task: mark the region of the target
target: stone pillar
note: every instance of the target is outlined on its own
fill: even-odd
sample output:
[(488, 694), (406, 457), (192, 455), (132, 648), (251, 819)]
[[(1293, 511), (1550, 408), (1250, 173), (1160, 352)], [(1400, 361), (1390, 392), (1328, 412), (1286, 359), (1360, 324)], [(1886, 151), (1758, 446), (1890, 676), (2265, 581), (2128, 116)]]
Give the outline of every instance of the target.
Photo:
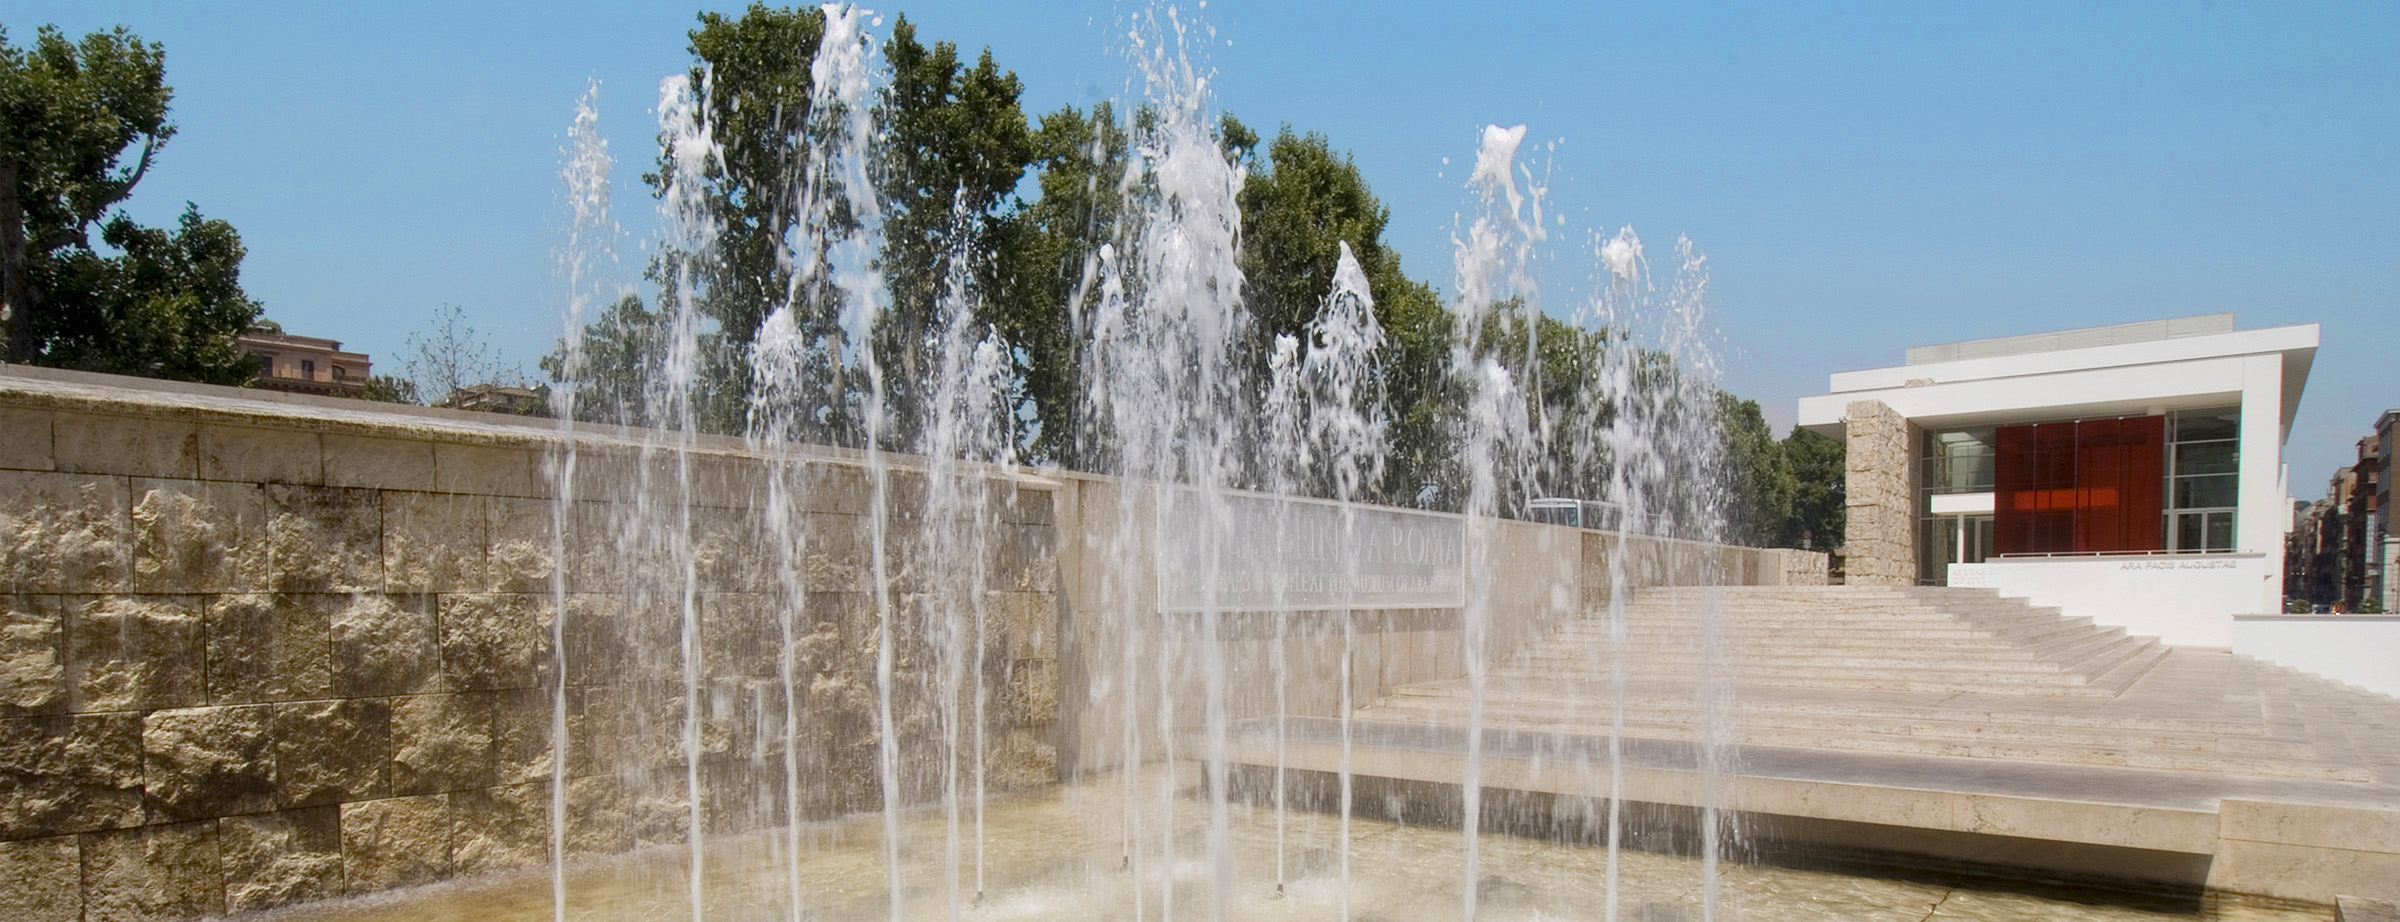
[(1879, 400), (1853, 401), (1847, 406), (1846, 499), (1846, 580), (1851, 585), (1914, 585), (1917, 578), (1915, 542), (1917, 527), (1915, 450), (1919, 429)]

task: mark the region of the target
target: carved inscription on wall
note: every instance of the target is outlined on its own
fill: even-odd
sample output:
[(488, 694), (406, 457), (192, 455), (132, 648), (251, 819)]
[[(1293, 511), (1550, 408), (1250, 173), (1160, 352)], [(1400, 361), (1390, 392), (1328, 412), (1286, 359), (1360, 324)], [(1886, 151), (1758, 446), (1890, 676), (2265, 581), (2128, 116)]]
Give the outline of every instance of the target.
[(1169, 612), (1307, 610), (1346, 608), (1453, 608), (1463, 606), (1463, 521), (1455, 516), (1320, 501), (1227, 492), (1208, 496), (1193, 489), (1171, 492), (1160, 536), (1159, 581), (1161, 608)]

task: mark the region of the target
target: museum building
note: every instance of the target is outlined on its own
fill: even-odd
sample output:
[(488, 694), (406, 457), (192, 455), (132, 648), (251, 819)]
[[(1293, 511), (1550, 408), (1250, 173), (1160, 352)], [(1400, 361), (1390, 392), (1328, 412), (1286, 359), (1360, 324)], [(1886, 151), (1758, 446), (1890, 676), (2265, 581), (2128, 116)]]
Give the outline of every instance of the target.
[(2315, 324), (2238, 331), (2229, 313), (1910, 348), (1903, 365), (1832, 374), (1828, 393), (1800, 399), (1796, 424), (1848, 442), (1846, 572), (1851, 583), (1982, 586), (2177, 643), (2230, 647), (2234, 616), (2280, 611), (2284, 538), (2293, 520), (2282, 453), (2320, 338)]

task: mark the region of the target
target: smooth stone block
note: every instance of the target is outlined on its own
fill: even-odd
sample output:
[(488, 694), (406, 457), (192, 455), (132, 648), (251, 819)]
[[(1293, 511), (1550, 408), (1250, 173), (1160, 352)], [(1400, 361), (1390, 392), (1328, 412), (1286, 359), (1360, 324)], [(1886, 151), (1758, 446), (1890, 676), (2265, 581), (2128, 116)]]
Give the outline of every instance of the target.
[(171, 820), (193, 820), (270, 810), (276, 806), (274, 755), (268, 731), (270, 708), (262, 706), (188, 708), (153, 712), (144, 719), (142, 734), (143, 763), (146, 778), (145, 799), (151, 816)]
[(44, 410), (8, 407), (0, 409), (0, 433), (7, 433), (6, 438), (0, 438), (0, 469), (47, 471), (56, 469), (53, 435), (54, 413)]
[(67, 616), (67, 678), (70, 709), (81, 712), (187, 707), (205, 703), (203, 628), (198, 596), (108, 596), (63, 598)]
[(550, 489), (538, 455), (532, 451), (518, 448), (438, 442), (433, 444), (435, 464), (435, 491), (499, 496), (540, 497), (549, 495)]
[(326, 433), (321, 438), (325, 484), (329, 486), (431, 492), (434, 488), (434, 448), (431, 442)]
[(226, 912), (216, 822), (212, 821), (150, 826), (86, 834), (81, 839), (86, 922), (131, 922), (216, 915)]
[(346, 892), (354, 895), (437, 881), (450, 876), (450, 822), (447, 796), (436, 794), (349, 803), (341, 806), (342, 861)]
[(79, 414), (72, 424), (53, 426), (54, 451), (59, 470), (76, 472), (169, 478), (196, 479), (199, 475), (198, 426), (193, 423), (135, 417)]
[(343, 877), (340, 808), (333, 805), (273, 813), (228, 817), (219, 822), (219, 840), (227, 910), (234, 912), (265, 909), (342, 895)]
[(199, 429), (199, 477), (209, 480), (261, 483), (320, 484), (324, 483), (320, 437), (318, 433), (253, 427), (202, 425)]

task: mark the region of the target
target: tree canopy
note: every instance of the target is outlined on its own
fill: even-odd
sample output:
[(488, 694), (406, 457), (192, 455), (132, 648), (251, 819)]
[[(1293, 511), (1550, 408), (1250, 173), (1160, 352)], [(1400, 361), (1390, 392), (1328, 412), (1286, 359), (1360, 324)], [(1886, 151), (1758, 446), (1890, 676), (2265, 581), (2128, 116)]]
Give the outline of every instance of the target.
[(127, 199), (176, 130), (168, 115), (173, 91), (165, 82), (164, 49), (121, 28), (73, 40), (45, 25), (28, 48), (15, 47), (0, 28), (0, 305), (6, 306), (8, 360), (118, 373), (232, 384), (249, 380), (256, 368), (233, 341), (258, 321), (260, 305), (245, 295), (238, 281), (244, 247), (231, 224), (206, 218), (189, 203), (173, 229), (143, 228), (115, 208)]
[[(880, 50), (889, 77), (873, 97), (873, 185), (885, 243), (875, 262), (889, 300), (872, 320), (872, 345), (883, 373), (887, 448), (915, 450), (944, 332), (962, 320), (1006, 343), (1006, 381), (1020, 426), (1017, 456), (1086, 470), (1108, 467), (1110, 438), (1082, 418), (1099, 247), (1108, 243), (1131, 265), (1125, 210), (1146, 193), (1131, 151), (1156, 113), (1098, 105), (1027, 115), (1020, 81), (986, 49), (970, 57), (900, 15)], [(706, 12), (690, 35), (694, 108), (717, 147), (693, 176), (676, 176), (677, 152), (664, 149), (649, 179), (658, 195), (689, 182), (718, 228), (713, 254), (660, 253), (650, 267), (666, 298), (673, 278), (689, 281), (695, 309), (706, 319), (699, 425), (727, 433), (742, 429), (751, 347), (769, 313), (787, 308), (809, 350), (799, 390), (818, 396), (813, 439), (861, 445), (859, 345), (842, 326), (843, 297), (821, 273), (793, 290), (794, 263), (825, 256), (788, 250), (856, 227), (857, 215), (802, 213), (808, 182), (829, 182), (809, 153), (837, 125), (831, 113), (812, 112), (811, 62), (828, 28), (822, 11), (753, 5), (737, 17)], [(1247, 389), (1263, 394), (1278, 337), (1307, 339), (1330, 294), (1340, 250), (1347, 245), (1367, 278), (1382, 336), (1367, 383), (1388, 459), (1366, 497), (1383, 502), (1447, 506), (1463, 493), (1457, 441), (1465, 387), (1452, 363), (1453, 311), (1436, 288), (1407, 274), (1382, 236), (1391, 216), (1349, 154), (1322, 133), (1282, 126), (1267, 140), (1228, 114), (1214, 127), (1217, 144), (1247, 172), (1239, 195), (1241, 294), (1252, 319), (1233, 358)], [(1675, 388), (1675, 425), (1697, 424), (1716, 434), (1713, 447), (1677, 461), (1676, 501), (1713, 496), (1727, 516), (1723, 537), (1748, 543), (1785, 543), (1838, 532), (1840, 459), (1799, 436), (1775, 440), (1757, 405), (1692, 380), (1667, 354), (1635, 350), (1622, 356), (1636, 388)], [(1590, 386), (1630, 344), (1509, 302), (1494, 306), (1476, 347), (1526, 382), (1527, 417), (1544, 421), (1548, 455), (1512, 466), (1504, 507), (1544, 494), (1600, 498), (1613, 460), (1598, 445), (1616, 409)], [(648, 420), (668, 314), (630, 294), (580, 332), (579, 415), (624, 423)], [(555, 380), (567, 376), (563, 350), (542, 362)], [(1236, 435), (1259, 444), (1264, 429)]]

